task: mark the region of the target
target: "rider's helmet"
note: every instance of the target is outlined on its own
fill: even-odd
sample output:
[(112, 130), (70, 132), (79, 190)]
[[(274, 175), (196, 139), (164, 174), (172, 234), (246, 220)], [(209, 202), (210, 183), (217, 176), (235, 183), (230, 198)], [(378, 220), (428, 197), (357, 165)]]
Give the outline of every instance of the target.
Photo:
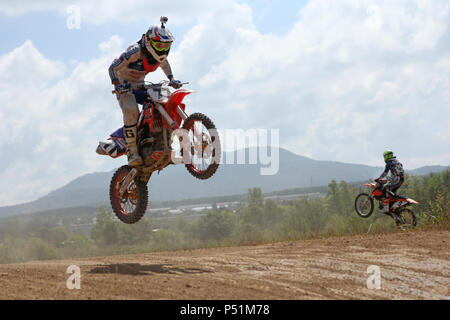
[(394, 156), (392, 151), (390, 150), (388, 150), (383, 153), (384, 161), (387, 162), (390, 158), (391, 160)]
[(144, 43), (148, 53), (152, 55), (154, 59), (161, 63), (166, 59), (169, 53), (172, 43), (175, 39), (169, 30), (165, 26), (168, 20), (166, 17), (161, 17), (161, 26), (155, 25), (150, 27), (144, 36)]

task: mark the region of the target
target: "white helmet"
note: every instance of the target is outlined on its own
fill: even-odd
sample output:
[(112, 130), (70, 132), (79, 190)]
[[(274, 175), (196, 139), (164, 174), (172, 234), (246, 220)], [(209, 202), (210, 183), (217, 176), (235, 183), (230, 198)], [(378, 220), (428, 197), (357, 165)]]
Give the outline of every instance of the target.
[(144, 36), (144, 43), (146, 48), (151, 55), (160, 63), (164, 61), (167, 57), (169, 53), (172, 43), (175, 39), (169, 30), (165, 28), (165, 24), (169, 20), (165, 17), (161, 17), (161, 26), (154, 25), (150, 27)]

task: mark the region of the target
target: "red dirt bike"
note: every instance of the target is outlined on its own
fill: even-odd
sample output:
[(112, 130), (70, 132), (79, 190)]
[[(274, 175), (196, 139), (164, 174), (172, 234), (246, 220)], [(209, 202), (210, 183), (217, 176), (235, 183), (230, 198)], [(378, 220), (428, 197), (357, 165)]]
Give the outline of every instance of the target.
[[(414, 213), (409, 209), (407, 207), (413, 204), (419, 204), (415, 200), (400, 196), (388, 191), (387, 193), (389, 202), (389, 212), (385, 214), (393, 218), (397, 226), (416, 226), (417, 222)], [(366, 183), (365, 185), (373, 189), (370, 195), (366, 193), (360, 193), (355, 200), (355, 210), (360, 217), (367, 218), (371, 216), (374, 210), (374, 199), (382, 202), (383, 194), (383, 186), (388, 180), (375, 180), (375, 183)]]
[[(143, 165), (136, 167), (125, 165), (119, 168), (114, 174), (110, 183), (110, 200), (112, 208), (118, 218), (124, 223), (133, 224), (140, 220), (146, 211), (148, 203), (148, 192), (147, 185), (153, 172), (162, 170), (171, 164), (184, 163), (188, 171), (195, 177), (199, 179), (208, 179), (215, 173), (219, 165), (221, 153), (220, 141), (214, 123), (206, 116), (200, 113), (195, 113), (188, 116), (185, 112), (185, 106), (182, 102), (185, 96), (193, 92), (189, 90), (181, 89), (172, 92), (168, 80), (156, 84), (145, 82), (141, 84), (128, 84), (121, 92), (113, 91), (114, 94), (129, 92), (134, 94), (137, 102), (143, 106), (138, 121), (136, 143), (138, 147), (139, 153), (143, 160)], [(117, 158), (125, 154), (127, 149), (122, 127), (111, 134), (107, 141), (101, 141), (97, 148), (97, 153)]]

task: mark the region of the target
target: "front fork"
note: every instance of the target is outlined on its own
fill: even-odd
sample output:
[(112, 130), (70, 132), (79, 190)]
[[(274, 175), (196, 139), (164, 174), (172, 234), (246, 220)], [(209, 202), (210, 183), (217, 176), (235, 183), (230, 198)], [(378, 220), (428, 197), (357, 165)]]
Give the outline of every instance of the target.
[[(171, 129), (175, 129), (176, 124), (175, 122), (169, 115), (165, 109), (164, 106), (158, 103), (155, 104), (155, 105), (157, 109), (167, 122), (169, 125)], [(187, 119), (188, 116), (181, 107), (179, 104), (177, 107), (177, 112), (182, 119), (183, 121)]]
[(128, 174), (122, 180), (119, 185), (120, 186), (119, 191), (118, 193), (120, 198), (123, 198), (128, 189), (128, 188), (135, 178), (139, 179), (146, 184), (147, 184), (152, 174), (152, 172), (148, 173), (143, 172), (139, 172), (139, 170), (135, 168), (132, 168)]
[(138, 172), (139, 171), (135, 168), (132, 168), (125, 178), (123, 180), (120, 186), (119, 193), (119, 197), (122, 198), (123, 198), (126, 190), (127, 192), (128, 187), (132, 181), (133, 181), (136, 176)]

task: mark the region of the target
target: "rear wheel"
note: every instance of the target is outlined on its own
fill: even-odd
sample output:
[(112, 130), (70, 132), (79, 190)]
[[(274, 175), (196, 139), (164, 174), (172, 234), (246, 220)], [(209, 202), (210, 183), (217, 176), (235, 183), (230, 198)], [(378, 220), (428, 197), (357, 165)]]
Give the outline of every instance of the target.
[(131, 170), (130, 166), (126, 165), (119, 168), (114, 174), (111, 180), (110, 187), (110, 200), (112, 208), (118, 219), (125, 223), (130, 224), (138, 222), (142, 217), (144, 215), (147, 208), (148, 200), (148, 192), (147, 185), (143, 182), (136, 178), (129, 184), (122, 197), (120, 197), (119, 192), (121, 186), (125, 178)]
[(410, 209), (404, 208), (403, 208), (394, 213), (398, 218), (396, 221), (397, 226), (402, 227), (415, 227), (417, 224), (416, 218), (414, 214)]
[(374, 208), (374, 204), (373, 200), (369, 195), (365, 193), (361, 193), (356, 197), (355, 202), (355, 209), (357, 213), (360, 217), (366, 218), (370, 217), (373, 212)]
[(185, 165), (188, 171), (195, 177), (199, 179), (208, 179), (215, 173), (219, 165), (221, 153), (219, 137), (214, 123), (206, 115), (199, 113), (195, 113), (191, 115), (184, 121), (183, 128), (188, 131), (188, 135), (190, 142), (187, 158), (189, 161)]

